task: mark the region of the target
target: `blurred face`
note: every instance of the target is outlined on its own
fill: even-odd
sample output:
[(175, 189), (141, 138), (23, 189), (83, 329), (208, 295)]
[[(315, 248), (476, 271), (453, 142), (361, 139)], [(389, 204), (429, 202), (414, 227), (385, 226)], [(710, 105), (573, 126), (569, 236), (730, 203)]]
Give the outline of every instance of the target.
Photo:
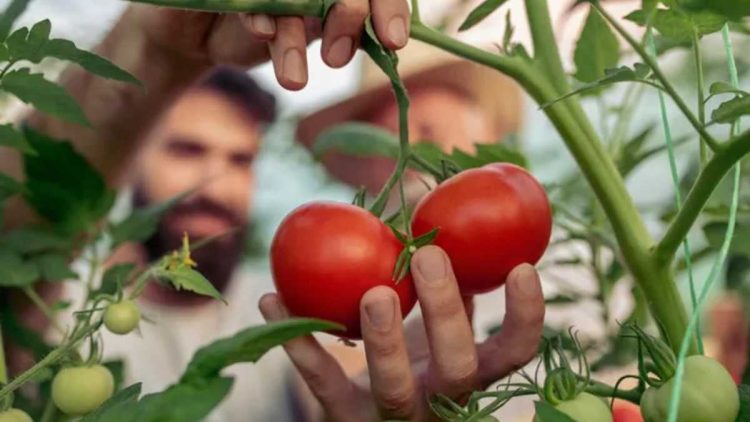
[[(480, 142), (497, 142), (497, 135), (493, 131), (486, 113), (470, 99), (452, 90), (438, 86), (432, 86), (410, 90), (409, 134), (411, 142), (429, 141), (434, 143), (446, 152), (450, 152), (455, 148), (471, 153), (475, 151), (474, 144)], [(375, 158), (337, 157), (335, 166), (339, 168), (344, 180), (356, 180), (355, 184), (363, 184), (371, 194), (377, 193), (385, 183), (395, 167), (395, 161), (389, 158)], [(370, 123), (384, 128), (397, 134), (399, 130), (398, 108), (395, 100), (391, 100), (375, 111), (368, 119)], [(410, 202), (415, 202), (428, 191), (416, 172), (409, 171), (406, 178), (405, 189)], [(391, 202), (397, 203), (394, 196)]]
[[(246, 224), (249, 216), (249, 206), (254, 190), (254, 177), (251, 164), (259, 146), (261, 133), (259, 123), (230, 101), (214, 91), (196, 89), (185, 94), (166, 114), (145, 143), (145, 148), (137, 163), (135, 202), (140, 206), (162, 202), (192, 189), (197, 189), (195, 193), (169, 212), (162, 221), (157, 234), (146, 243), (151, 259), (155, 259), (179, 246), (182, 234), (187, 233), (193, 240), (221, 235)], [(196, 251), (196, 259), (202, 272), (217, 285), (226, 279), (240, 257), (245, 231), (239, 230), (231, 234), (217, 239), (209, 246)], [(215, 266), (221, 268), (213, 277), (205, 272)]]

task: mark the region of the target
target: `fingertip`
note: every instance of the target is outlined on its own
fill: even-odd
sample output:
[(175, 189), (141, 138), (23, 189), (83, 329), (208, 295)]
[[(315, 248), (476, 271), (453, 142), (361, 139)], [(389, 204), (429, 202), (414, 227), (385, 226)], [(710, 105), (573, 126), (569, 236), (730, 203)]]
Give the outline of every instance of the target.
[(541, 285), (538, 273), (536, 269), (533, 265), (526, 263), (522, 263), (514, 268), (508, 276), (506, 281), (510, 285), (517, 285), (523, 289), (526, 293), (534, 293), (537, 291), (541, 292)]
[(412, 258), (412, 269), (416, 278), (428, 281), (436, 281), (446, 278), (450, 270), (450, 264), (448, 256), (440, 247), (433, 245), (426, 245), (415, 252)]
[(282, 304), (277, 294), (273, 293), (264, 294), (259, 301), (259, 309), (265, 320), (269, 322), (282, 320), (288, 317), (288, 313)]

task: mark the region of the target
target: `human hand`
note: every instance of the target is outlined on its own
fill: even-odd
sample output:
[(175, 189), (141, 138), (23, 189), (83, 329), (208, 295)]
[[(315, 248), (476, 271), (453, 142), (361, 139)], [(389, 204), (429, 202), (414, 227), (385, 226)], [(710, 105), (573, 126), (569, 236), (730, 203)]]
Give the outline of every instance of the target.
[[(388, 287), (376, 287), (366, 293), (361, 302), (363, 338), (368, 367), (364, 382), (347, 377), (337, 361), (312, 337), (296, 339), (285, 345), (285, 349), (329, 418), (334, 421), (397, 419), (427, 421), (432, 419), (427, 400), (430, 395), (440, 393), (459, 400), (476, 390), (483, 389), (524, 365), (535, 356), (542, 333), (544, 314), (544, 301), (538, 275), (531, 265), (520, 265), (508, 277), (505, 288), (507, 310), (502, 330), (481, 343), (476, 345), (470, 321), (471, 299), (462, 299), (447, 256), (438, 247), (428, 246), (417, 251), (412, 260), (412, 272), (424, 319), (410, 328), (406, 337), (395, 292)], [(271, 322), (290, 317), (274, 293), (261, 298), (260, 307), (265, 318)]]

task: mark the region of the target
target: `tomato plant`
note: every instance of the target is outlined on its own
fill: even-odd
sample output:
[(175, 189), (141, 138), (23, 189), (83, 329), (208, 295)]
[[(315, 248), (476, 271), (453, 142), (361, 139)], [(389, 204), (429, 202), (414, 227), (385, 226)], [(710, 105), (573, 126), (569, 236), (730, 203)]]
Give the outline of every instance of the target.
[(301, 206), (292, 212), (284, 219), (275, 235), (271, 248), (271, 266), (275, 285), (282, 301), (293, 315), (319, 318), (339, 323), (347, 327), (342, 336), (353, 339), (360, 338), (360, 300), (367, 291), (376, 286), (388, 286), (394, 289), (399, 296), (402, 315), (406, 316), (416, 302), (416, 295), (411, 278), (408, 274), (402, 280), (394, 281), (394, 269), (404, 246), (384, 223), (366, 210), (349, 204), (318, 202)]
[(138, 327), (140, 320), (140, 310), (133, 300), (124, 300), (120, 302), (108, 305), (105, 311), (103, 319), (106, 328), (113, 333), (121, 335), (128, 334)]
[[(736, 385), (727, 370), (714, 359), (703, 356), (689, 356), (685, 362), (685, 370), (679, 404), (677, 421), (682, 422), (734, 422), (740, 407), (739, 398)], [(645, 422), (659, 422), (667, 420), (672, 392), (674, 388), (674, 379), (670, 379), (660, 386), (647, 389), (641, 400), (641, 411)]]
[(0, 413), (0, 422), (33, 422), (32, 418), (25, 412), (19, 409), (9, 409)]
[(62, 369), (56, 374), (52, 384), (52, 399), (57, 407), (66, 414), (73, 416), (78, 416), (88, 414), (96, 409), (114, 393), (114, 380), (112, 374), (106, 367), (99, 365), (68, 367)]
[(532, 175), (520, 167), (511, 164), (501, 163), (465, 171), (445, 181), (425, 196), (415, 208), (412, 228), (415, 235), (422, 235), (436, 228), (439, 230), (434, 243), (444, 249), (450, 258), (459, 284), (463, 294), (477, 294), (492, 290), (503, 284), (510, 271), (521, 263), (535, 264), (542, 256), (549, 242), (552, 224), (551, 210), (545, 191)]

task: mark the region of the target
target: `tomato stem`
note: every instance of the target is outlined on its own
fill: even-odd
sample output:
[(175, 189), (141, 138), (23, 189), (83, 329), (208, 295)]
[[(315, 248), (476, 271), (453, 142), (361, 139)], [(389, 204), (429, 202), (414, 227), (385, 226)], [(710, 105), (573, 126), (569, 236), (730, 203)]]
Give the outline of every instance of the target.
[(8, 379), (8, 373), (7, 369), (4, 349), (2, 327), (0, 324), (0, 384), (6, 383)]
[(326, 2), (323, 0), (306, 0), (302, 1), (298, 0), (128, 0), (137, 3), (142, 3), (183, 9), (222, 12), (235, 12), (258, 13), (281, 15), (297, 15), (323, 17), (325, 12), (325, 6)]

